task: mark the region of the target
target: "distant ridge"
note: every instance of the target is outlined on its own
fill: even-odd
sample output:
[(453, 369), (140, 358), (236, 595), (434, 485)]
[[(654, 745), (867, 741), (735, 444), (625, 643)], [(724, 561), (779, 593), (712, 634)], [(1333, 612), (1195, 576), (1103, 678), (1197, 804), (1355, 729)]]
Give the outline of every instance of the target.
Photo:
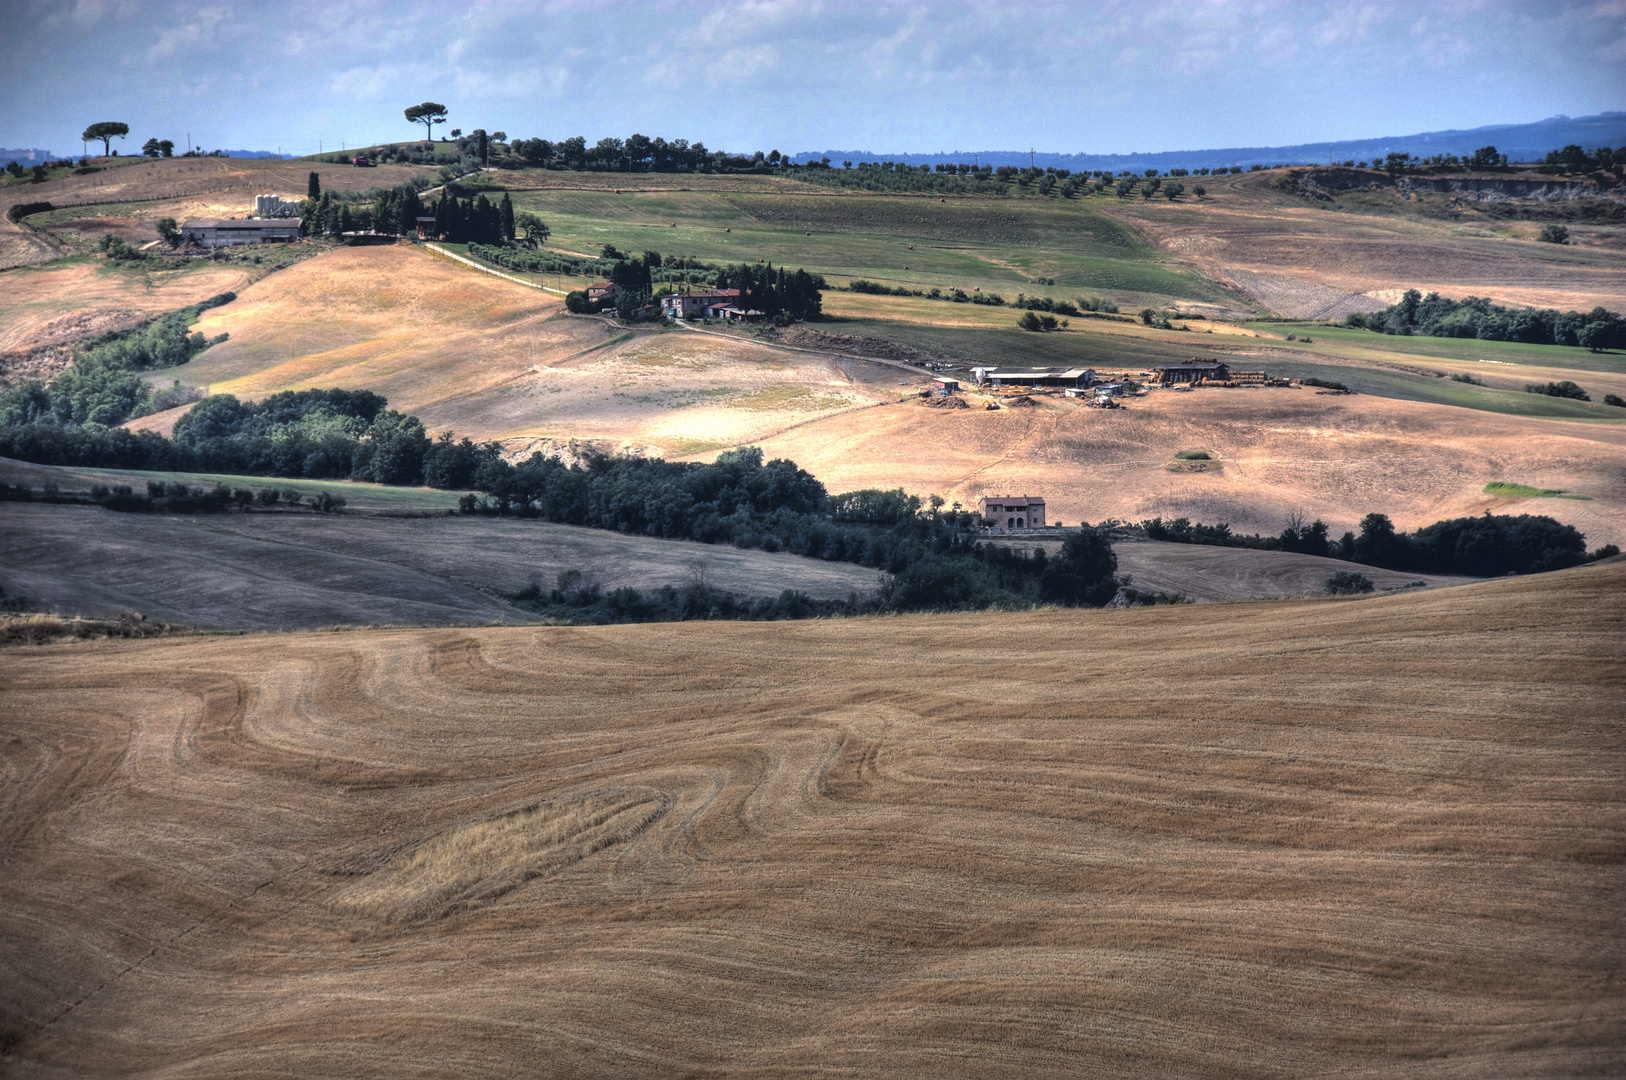
[(43, 163), (47, 161), (63, 160), (49, 150), (37, 149), (22, 149), (0, 148), (0, 165), (12, 161), (27, 165)]
[[(1404, 153), (1427, 157), (1437, 154), (1463, 155), (1490, 144), (1514, 161), (1539, 161), (1550, 151), (1575, 143), (1589, 149), (1626, 146), (1626, 112), (1616, 111), (1581, 117), (1557, 116), (1533, 123), (1490, 126), (1356, 140), (1335, 141), (1274, 147), (1252, 147), (1108, 154), (1031, 153), (1033, 164), (1083, 170), (1191, 167), (1217, 167), (1288, 164), (1318, 164)], [(792, 155), (798, 163), (828, 157), (833, 163), (889, 160), (920, 164), (973, 162), (988, 165), (1028, 165), (1030, 151), (964, 151), (929, 153), (902, 152), (886, 154), (852, 150), (826, 150)]]
[[(70, 161), (74, 159), (74, 155), (60, 156), (49, 150), (37, 149), (16, 149), (0, 148), (0, 165), (12, 161), (25, 165), (38, 164), (50, 161)], [(289, 159), (293, 155), (261, 150), (230, 150), (221, 152), (223, 156), (235, 158), (276, 159)]]

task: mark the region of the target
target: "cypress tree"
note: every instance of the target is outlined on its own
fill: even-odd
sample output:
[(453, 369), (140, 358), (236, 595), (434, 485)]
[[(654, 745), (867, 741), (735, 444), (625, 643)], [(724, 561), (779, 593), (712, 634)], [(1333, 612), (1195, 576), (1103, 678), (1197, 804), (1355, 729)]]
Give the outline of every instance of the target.
[(321, 198), (322, 194), (319, 176), (316, 171), (311, 171), (308, 178), (307, 193), (307, 197), (313, 199)]
[(509, 193), (505, 192), (499, 208), (502, 239), (506, 242), (512, 242), (516, 236), (514, 208)]

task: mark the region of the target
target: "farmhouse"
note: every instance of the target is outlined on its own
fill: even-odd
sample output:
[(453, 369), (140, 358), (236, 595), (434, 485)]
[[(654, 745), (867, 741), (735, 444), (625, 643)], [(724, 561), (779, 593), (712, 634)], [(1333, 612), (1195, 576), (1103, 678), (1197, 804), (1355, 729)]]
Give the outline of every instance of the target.
[(975, 367), (972, 371), (972, 381), (979, 386), (1055, 386), (1060, 387), (1087, 386), (1095, 381), (1096, 375), (1094, 369), (1070, 369), (1062, 371), (1053, 369), (1022, 370)]
[(589, 301), (599, 301), (611, 299), (622, 291), (622, 286), (612, 282), (597, 282), (587, 286), (586, 293)]
[(708, 317), (712, 306), (728, 306), (740, 297), (739, 289), (715, 289), (711, 291), (674, 294), (661, 297), (661, 311), (666, 317), (691, 319)]
[(248, 218), (244, 219), (206, 219), (188, 220), (181, 228), (182, 242), (192, 242), (204, 247), (216, 248), (298, 240), (302, 223), (297, 219)]
[(996, 496), (983, 496), (978, 503), (979, 513), (984, 520), (992, 523), (991, 527), (1001, 529), (1038, 528), (1045, 527), (1045, 499), (1038, 497)]
[(1224, 382), (1229, 380), (1229, 366), (1219, 361), (1205, 361), (1193, 358), (1189, 363), (1158, 365), (1151, 369), (1158, 374), (1161, 386), (1196, 383), (1204, 381)]

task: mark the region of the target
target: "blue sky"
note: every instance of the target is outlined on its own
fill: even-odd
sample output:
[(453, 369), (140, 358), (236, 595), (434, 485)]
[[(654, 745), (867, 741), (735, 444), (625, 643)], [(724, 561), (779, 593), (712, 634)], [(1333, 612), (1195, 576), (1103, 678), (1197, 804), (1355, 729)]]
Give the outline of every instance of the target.
[(1626, 0), (1318, 3), (1313, 0), (1193, 0), (1092, 5), (1076, 3), (702, 2), (375, 2), (368, 0), (184, 3), (137, 0), (0, 0), (0, 60), (8, 77), (0, 146), (79, 152), (78, 132), (95, 120), (122, 120), (132, 127), (127, 153), (151, 135), (213, 148), (281, 149), (298, 153), (413, 137), (401, 110), (426, 98), (447, 104), (452, 126), (547, 137), (643, 134), (704, 141), (712, 149), (936, 151), (1036, 148), (1060, 152), (1114, 152), (1296, 143), (1533, 120), (1626, 108)]

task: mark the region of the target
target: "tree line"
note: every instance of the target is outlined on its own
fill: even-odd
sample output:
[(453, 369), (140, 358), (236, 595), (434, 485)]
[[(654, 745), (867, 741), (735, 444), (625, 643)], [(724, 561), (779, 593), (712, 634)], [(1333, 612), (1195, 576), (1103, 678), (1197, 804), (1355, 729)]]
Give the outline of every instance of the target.
[(1562, 312), (1552, 309), (1512, 309), (1493, 304), (1486, 298), (1469, 297), (1457, 302), (1432, 292), (1425, 296), (1416, 289), (1408, 290), (1399, 301), (1380, 312), (1369, 314), (1354, 313), (1346, 317), (1345, 325), (1388, 334), (1462, 338), (1585, 347), (1594, 351), (1626, 347), (1626, 322), (1618, 315), (1598, 306), (1588, 313)]
[(1206, 525), (1183, 518), (1166, 521), (1158, 517), (1139, 524), (1148, 539), (1179, 543), (1284, 551), (1326, 557), (1404, 572), (1487, 577), (1558, 570), (1619, 553), (1612, 544), (1588, 555), (1583, 533), (1548, 516), (1491, 514), (1444, 520), (1408, 533), (1398, 532), (1387, 514), (1371, 513), (1361, 520), (1359, 533), (1350, 530), (1334, 541), (1325, 522), (1287, 525), (1279, 536), (1233, 534), (1227, 524)]

